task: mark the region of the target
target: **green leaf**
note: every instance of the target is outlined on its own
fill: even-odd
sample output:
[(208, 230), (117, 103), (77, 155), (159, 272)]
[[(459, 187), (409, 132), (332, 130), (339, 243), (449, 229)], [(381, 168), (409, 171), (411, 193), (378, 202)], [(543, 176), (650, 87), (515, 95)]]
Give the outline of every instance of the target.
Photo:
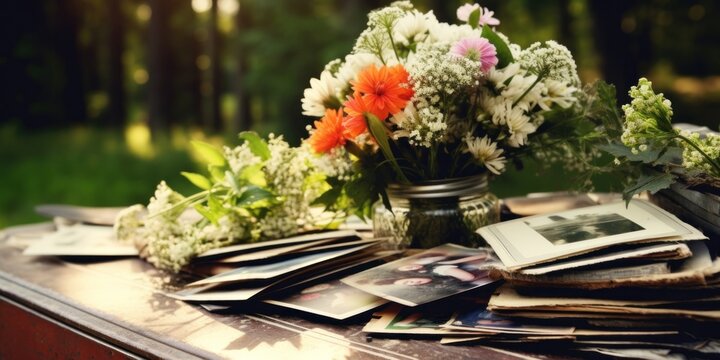
[(241, 132), (238, 136), (240, 139), (246, 141), (252, 153), (259, 157), (264, 161), (270, 158), (271, 154), (268, 145), (257, 133), (249, 131), (244, 131), (246, 132)]
[(211, 188), (212, 184), (210, 180), (204, 176), (200, 174), (188, 172), (181, 172), (181, 175), (188, 179), (191, 183), (203, 190), (207, 190)]
[(632, 197), (645, 191), (649, 191), (653, 194), (660, 190), (665, 189), (675, 182), (675, 176), (671, 174), (662, 172), (653, 172), (649, 174), (643, 174), (638, 180), (636, 184), (630, 186), (623, 191), (623, 198), (628, 204)]
[(329, 209), (334, 208), (339, 199), (342, 195), (342, 186), (334, 186), (329, 189), (323, 193), (312, 202), (311, 205), (321, 205), (325, 207), (325, 209)]
[(213, 194), (209, 194), (207, 202), (207, 207), (209, 211), (213, 213), (216, 218), (218, 219), (228, 212), (223, 205), (223, 201)]
[(479, 26), (480, 14), (480, 8), (474, 10), (469, 16), (468, 20), (468, 24), (474, 29), (478, 27)]
[(368, 129), (377, 142), (386, 159), (389, 161), (401, 181), (408, 183), (408, 180), (402, 171), (390, 147), (389, 139), (385, 125), (374, 115), (368, 112), (365, 117), (366, 117)]
[(219, 216), (218, 216), (210, 210), (202, 205), (199, 204), (194, 207), (197, 212), (212, 223), (217, 224), (219, 220)]
[(231, 189), (235, 191), (236, 193), (240, 194), (242, 191), (240, 183), (237, 180), (234, 175), (231, 171), (226, 171), (225, 174), (225, 178), (226, 182), (230, 185)]
[(666, 148), (655, 161), (652, 165), (666, 165), (674, 163), (682, 162), (683, 149), (680, 147), (671, 146)]
[(250, 205), (256, 202), (263, 200), (273, 199), (274, 195), (272, 192), (256, 186), (248, 186), (243, 189), (241, 194), (238, 198), (237, 206), (245, 206)]
[(257, 164), (245, 167), (241, 171), (239, 177), (251, 184), (261, 187), (266, 187), (267, 183), (264, 172), (262, 170), (264, 164)]
[(657, 150), (649, 149), (645, 151), (640, 152), (637, 154), (632, 153), (631, 149), (620, 143), (611, 143), (609, 144), (604, 144), (598, 145), (598, 148), (616, 157), (624, 157), (630, 161), (639, 161), (645, 163), (652, 163), (657, 161), (661, 154), (662, 150)]
[(222, 182), (225, 178), (225, 168), (224, 166), (212, 165), (208, 165), (208, 170), (214, 182)]
[(500, 69), (505, 67), (509, 64), (514, 61), (512, 54), (509, 47), (502, 38), (501, 38), (487, 25), (483, 25), (482, 32), (481, 36), (487, 39), (491, 43), (495, 46), (497, 54), (498, 61), (497, 68)]
[(208, 165), (219, 166), (225, 166), (226, 161), (221, 151), (212, 145), (208, 143), (200, 141), (195, 140), (190, 142), (196, 151), (200, 156)]

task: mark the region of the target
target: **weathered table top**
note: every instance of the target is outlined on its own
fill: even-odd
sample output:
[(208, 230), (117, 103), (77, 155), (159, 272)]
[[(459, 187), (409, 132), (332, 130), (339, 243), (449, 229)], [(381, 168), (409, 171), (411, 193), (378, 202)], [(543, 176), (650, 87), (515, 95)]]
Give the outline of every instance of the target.
[(21, 255), (21, 249), (8, 243), (0, 233), (0, 300), (34, 311), (123, 350), (142, 357), (158, 358), (252, 358), (271, 359), (283, 357), (297, 359), (353, 358), (360, 359), (391, 358), (395, 359), (472, 358), (512, 359), (528, 357), (507, 351), (480, 346), (443, 346), (435, 339), (390, 339), (374, 338), (371, 342), (361, 330), (369, 315), (350, 323), (336, 323), (305, 319), (290, 313), (249, 308), (246, 314), (212, 314), (199, 307), (170, 298), (165, 293), (175, 290), (182, 280), (164, 274), (138, 258), (128, 258), (97, 262), (62, 260), (51, 257), (29, 257)]

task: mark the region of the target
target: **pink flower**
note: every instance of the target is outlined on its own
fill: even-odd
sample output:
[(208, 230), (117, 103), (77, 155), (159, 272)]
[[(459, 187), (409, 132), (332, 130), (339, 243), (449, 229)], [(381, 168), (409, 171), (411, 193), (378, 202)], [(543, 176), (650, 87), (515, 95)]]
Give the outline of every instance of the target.
[(494, 13), (487, 8), (483, 8), (478, 4), (471, 4), (467, 3), (457, 8), (457, 16), (459, 20), (467, 22), (469, 21), (470, 14), (474, 11), (479, 9), (480, 15), (478, 26), (481, 27), (486, 24), (490, 26), (496, 26), (500, 24), (499, 20), (493, 17)]
[(482, 73), (486, 73), (498, 63), (496, 48), (486, 38), (464, 38), (455, 43), (451, 48), (450, 53), (460, 57), (464, 57), (475, 61), (479, 61)]

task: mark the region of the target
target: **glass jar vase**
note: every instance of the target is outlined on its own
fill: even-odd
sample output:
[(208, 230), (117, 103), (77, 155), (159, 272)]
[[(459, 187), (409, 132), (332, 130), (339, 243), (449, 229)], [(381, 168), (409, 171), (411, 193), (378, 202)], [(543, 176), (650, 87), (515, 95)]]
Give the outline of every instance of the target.
[(495, 195), (489, 192), (487, 174), (477, 176), (430, 181), (410, 185), (392, 184), (386, 189), (392, 209), (387, 209), (381, 200), (374, 204), (373, 227), (375, 237), (390, 237), (388, 247), (397, 249), (412, 248), (429, 248), (446, 243), (453, 243), (474, 248), (485, 243), (475, 231), (480, 227), (498, 222), (500, 218), (499, 200)]

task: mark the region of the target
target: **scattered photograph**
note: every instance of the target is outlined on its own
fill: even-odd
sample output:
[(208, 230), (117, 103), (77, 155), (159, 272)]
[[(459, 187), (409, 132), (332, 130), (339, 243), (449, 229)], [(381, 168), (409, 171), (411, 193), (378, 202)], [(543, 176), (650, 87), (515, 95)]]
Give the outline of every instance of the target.
[(339, 320), (343, 320), (375, 308), (387, 302), (387, 300), (362, 291), (347, 285), (338, 280), (316, 284), (308, 287), (288, 297), (276, 300), (266, 300), (265, 302), (276, 305), (328, 317)]
[(367, 248), (373, 244), (369, 244), (351, 248), (317, 253), (313, 253), (273, 263), (257, 265), (252, 265), (244, 266), (189, 284), (189, 286), (193, 286), (216, 283), (244, 281), (251, 280), (262, 280), (271, 279), (281, 275), (289, 273), (348, 255)]
[(446, 335), (452, 333), (462, 333), (440, 327), (448, 321), (452, 315), (452, 309), (445, 307), (438, 307), (426, 308), (421, 311), (414, 308), (404, 307), (396, 304), (386, 308), (379, 312), (373, 314), (373, 317), (363, 329), (364, 332), (377, 333), (402, 334)]
[(509, 318), (494, 313), (487, 310), (486, 305), (482, 305), (478, 304), (479, 307), (471, 310), (463, 311), (458, 313), (443, 327), (451, 329), (466, 330), (475, 330), (479, 332), (502, 333), (541, 333), (564, 334), (572, 334), (574, 327), (554, 327), (530, 325), (527, 322), (519, 323)]
[(321, 240), (328, 239), (359, 238), (358, 233), (352, 230), (338, 230), (336, 231), (331, 231), (307, 234), (286, 238), (274, 240), (228, 246), (210, 250), (198, 256), (201, 260), (203, 258), (224, 257), (251, 252), (256, 252), (262, 249), (269, 249), (294, 245)]
[(56, 231), (46, 234), (32, 243), (23, 253), (24, 255), (39, 256), (135, 256), (138, 254), (137, 249), (131, 244), (123, 243), (117, 240), (113, 228), (108, 226), (101, 226), (78, 224), (61, 227)]
[(408, 306), (415, 306), (444, 298), (477, 288), (494, 282), (489, 276), (489, 268), (498, 263), (489, 250), (467, 248), (451, 244), (447, 244), (424, 251), (424, 252), (379, 266), (345, 278), (342, 281), (349, 285), (383, 298)]
[(586, 213), (573, 216), (553, 215), (542, 217), (538, 217), (525, 221), (526, 224), (554, 245), (559, 245), (600, 238), (610, 236), (629, 233), (646, 229), (641, 226), (617, 213)]
[(268, 289), (271, 285), (267, 285), (255, 287), (219, 287), (218, 284), (211, 284), (200, 287), (185, 289), (175, 293), (169, 293), (168, 296), (184, 301), (197, 302), (233, 302), (249, 300)]

